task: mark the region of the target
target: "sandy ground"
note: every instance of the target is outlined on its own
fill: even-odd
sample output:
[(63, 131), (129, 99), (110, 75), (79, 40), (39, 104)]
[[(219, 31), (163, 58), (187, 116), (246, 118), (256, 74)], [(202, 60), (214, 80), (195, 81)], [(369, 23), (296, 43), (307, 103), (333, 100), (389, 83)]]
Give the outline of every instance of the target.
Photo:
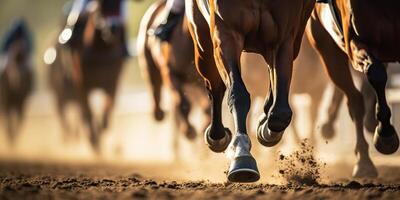
[[(295, 173), (310, 172), (318, 178), (313, 181), (293, 181), (291, 177), (281, 175), (294, 170), (283, 169), (280, 154), (288, 155), (300, 145), (292, 143), (290, 128), (281, 146), (270, 149), (260, 147), (255, 140), (252, 150), (258, 162), (262, 180), (254, 184), (236, 184), (226, 183), (225, 171), (228, 167), (228, 161), (224, 154), (211, 154), (204, 144), (201, 137), (194, 142), (189, 142), (175, 133), (169, 115), (164, 123), (155, 124), (151, 117), (148, 94), (141, 88), (137, 90), (122, 90), (123, 95), (119, 96), (112, 120), (112, 126), (102, 138), (102, 156), (94, 156), (89, 146), (84, 131), (78, 128), (72, 139), (65, 140), (55, 114), (52, 100), (49, 93), (36, 93), (29, 103), (26, 120), (14, 146), (8, 145), (4, 132), (0, 131), (0, 199), (211, 199), (400, 199), (400, 158), (397, 154), (393, 156), (380, 156), (374, 149), (370, 148), (373, 161), (378, 165), (379, 178), (371, 180), (352, 180), (351, 173), (355, 158), (353, 152), (355, 141), (354, 129), (344, 107), (337, 128), (339, 134), (331, 141), (325, 141), (317, 137), (318, 144), (314, 144), (313, 160), (318, 164), (294, 169)], [(302, 107), (294, 111), (304, 114), (297, 123), (301, 125), (301, 137), (307, 137), (307, 112)], [(94, 106), (101, 107), (101, 101), (94, 97)], [(73, 121), (77, 119), (77, 115), (72, 113), (69, 117)], [(230, 125), (229, 118), (225, 117), (226, 125)], [(194, 113), (193, 120), (197, 122), (198, 117)], [(367, 141), (372, 138), (367, 134)], [(299, 160), (296, 156), (295, 163)]]
[(334, 183), (309, 185), (293, 184), (278, 185), (274, 184), (237, 184), (212, 182), (203, 180), (195, 181), (184, 180), (173, 174), (178, 174), (182, 166), (164, 165), (154, 165), (150, 166), (142, 165), (84, 164), (46, 163), (31, 162), (2, 161), (0, 165), (0, 199), (398, 199), (400, 195), (400, 176), (398, 167), (388, 167), (382, 166), (378, 168), (382, 173), (382, 177), (373, 181), (336, 180)]

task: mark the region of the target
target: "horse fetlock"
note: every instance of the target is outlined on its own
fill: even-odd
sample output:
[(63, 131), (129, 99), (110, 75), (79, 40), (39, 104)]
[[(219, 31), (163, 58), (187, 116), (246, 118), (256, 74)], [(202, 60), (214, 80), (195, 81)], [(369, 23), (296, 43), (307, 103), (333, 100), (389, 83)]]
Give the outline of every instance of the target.
[(277, 132), (281, 132), (285, 130), (289, 125), (291, 121), (292, 117), (292, 112), (290, 108), (289, 109), (280, 111), (272, 110), (268, 118), (268, 128), (272, 131)]
[(378, 122), (384, 123), (389, 125), (390, 124), (391, 112), (389, 107), (386, 104), (382, 106), (378, 106), (377, 109), (376, 118), (380, 121)]
[(165, 116), (165, 112), (160, 108), (156, 108), (153, 112), (154, 118), (156, 121), (161, 121), (163, 120)]
[(182, 129), (184, 130), (182, 130), (185, 135), (187, 139), (192, 140), (194, 140), (196, 137), (197, 136), (195, 128), (189, 123), (185, 123), (184, 125), (183, 123)]
[(374, 164), (370, 158), (368, 154), (367, 155), (359, 158), (355, 166), (354, 165), (352, 176), (355, 178), (375, 178), (378, 176), (378, 172)]
[(235, 158), (243, 156), (251, 156), (250, 149), (251, 151), (251, 141), (247, 134), (243, 133), (237, 133), (232, 142), (229, 149), (231, 150), (227, 153), (232, 157), (230, 158)]
[(335, 135), (335, 131), (334, 124), (332, 122), (328, 121), (324, 123), (323, 123), (321, 127), (321, 135), (322, 135), (324, 139), (332, 139)]
[(257, 138), (260, 144), (264, 145), (262, 146), (270, 147), (274, 146), (278, 143), (279, 143), (283, 135), (284, 131), (280, 131), (278, 132), (270, 130), (267, 125), (268, 123), (268, 121), (267, 121), (262, 124), (259, 124), (258, 128), (257, 126)]
[(355, 153), (357, 157), (361, 158), (365, 156), (368, 156), (368, 152), (369, 148), (368, 144), (365, 140), (361, 140), (356, 142)]
[[(206, 144), (213, 152), (220, 153), (226, 150), (231, 141), (232, 137), (232, 134), (228, 128), (215, 128), (214, 126), (210, 125), (205, 131), (204, 135), (204, 139)], [(219, 136), (222, 135), (222, 137)]]

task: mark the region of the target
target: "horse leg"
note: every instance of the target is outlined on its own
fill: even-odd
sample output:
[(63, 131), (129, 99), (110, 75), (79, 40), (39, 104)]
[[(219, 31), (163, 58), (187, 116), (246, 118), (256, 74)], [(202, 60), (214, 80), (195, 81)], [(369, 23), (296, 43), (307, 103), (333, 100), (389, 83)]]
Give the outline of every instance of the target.
[(107, 90), (106, 91), (104, 110), (102, 118), (101, 127), (101, 131), (102, 131), (106, 130), (109, 126), (110, 120), (110, 116), (114, 107), (115, 103), (115, 97), (116, 89), (117, 88), (113, 87)]
[(353, 177), (377, 177), (377, 171), (369, 155), (368, 148), (368, 144), (365, 139), (363, 129), (364, 103), (362, 95), (356, 88), (351, 75), (347, 56), (336, 44), (320, 23), (318, 20), (309, 20), (309, 35), (310, 42), (319, 53), (330, 78), (339, 89), (343, 91), (347, 98), (347, 104), (351, 118), (355, 124), (356, 130), (356, 142), (355, 153), (357, 157), (357, 162), (353, 170)]
[(70, 139), (68, 137), (68, 135), (70, 132), (70, 128), (67, 122), (65, 114), (65, 103), (63, 99), (61, 98), (57, 98), (56, 108), (57, 110), (57, 114), (58, 114), (61, 125), (61, 127), (63, 130), (64, 140)]
[(269, 97), (266, 101), (264, 108), (264, 112), (259, 123), (257, 134), (258, 139), (261, 144), (268, 147), (271, 147), (277, 144), (281, 139), (284, 131), (290, 124), (292, 116), (292, 111), (289, 104), (288, 98), (293, 66), (293, 41), (285, 41), (275, 54), (276, 55), (264, 55), (265, 61), (273, 61), (273, 63), (269, 70), (270, 72), (271, 83), (270, 88)]
[(13, 109), (13, 107), (9, 105), (8, 109), (7, 107), (6, 110), (5, 119), (4, 119), (6, 122), (6, 129), (9, 142), (12, 145), (14, 145), (15, 141), (15, 136), (16, 138), (15, 131), (15, 125), (14, 121), (15, 117), (13, 114), (14, 114)]
[(315, 147), (317, 144), (316, 133), (315, 135), (316, 129), (316, 125), (318, 120), (320, 108), (320, 104), (322, 99), (323, 92), (319, 90), (310, 94), (311, 98), (310, 113), (310, 131), (308, 135), (309, 139), (310, 137), (309, 144)]
[[(179, 150), (180, 150), (180, 144), (179, 142), (180, 138), (178, 132), (179, 131), (173, 131), (172, 136), (172, 149), (175, 163), (179, 163), (181, 162), (181, 158)], [(178, 108), (176, 107), (175, 106), (173, 111), (172, 111), (174, 127), (175, 130), (179, 130), (181, 117), (180, 115), (179, 117)], [(175, 98), (174, 101), (176, 100)]]
[(246, 121), (250, 106), (251, 103), (250, 96), (243, 82), (240, 71), (240, 58), (244, 43), (244, 38), (240, 33), (230, 30), (225, 25), (220, 18), (216, 18), (215, 30), (210, 34), (214, 35), (213, 39), (214, 49), (214, 55), (219, 73), (225, 84), (228, 90), (228, 105), (233, 116), (235, 128), (235, 134), (231, 148), (232, 160), (227, 175), (230, 182), (253, 182), (259, 180), (260, 176), (258, 170), (256, 162), (250, 152), (251, 146), (251, 142), (247, 132)]
[(211, 101), (211, 123), (205, 131), (204, 136), (205, 142), (209, 149), (217, 153), (225, 151), (230, 143), (232, 138), (232, 135), (229, 129), (224, 127), (222, 120), (222, 112), (221, 108), (226, 88), (218, 72), (213, 54), (213, 47), (207, 23), (197, 9), (193, 11), (196, 24), (190, 23), (188, 27), (192, 37), (194, 45), (195, 57), (195, 63), (198, 73), (204, 78), (206, 87)]
[(364, 96), (366, 113), (364, 119), (364, 126), (368, 132), (373, 133), (378, 124), (378, 122), (375, 116), (376, 115), (375, 108), (375, 107), (377, 103), (375, 93), (373, 87), (366, 81), (368, 80), (362, 80), (361, 87), (361, 92)]
[(139, 52), (142, 53), (138, 56), (138, 60), (141, 66), (143, 67), (145, 75), (148, 77), (150, 83), (150, 87), (152, 92), (153, 102), (153, 115), (156, 120), (159, 121), (163, 120), (165, 116), (165, 114), (161, 107), (161, 91), (163, 82), (161, 73), (154, 59), (150, 49), (147, 45), (147, 40), (146, 38), (146, 42), (141, 45), (141, 48), (144, 48)]
[(97, 133), (96, 128), (93, 122), (93, 115), (89, 105), (89, 98), (88, 100), (89, 94), (89, 90), (88, 92), (85, 88), (84, 91), (81, 91), (80, 99), (80, 103), (82, 118), (86, 126), (89, 130), (89, 140), (92, 146), (96, 153), (99, 151), (99, 139)]
[(377, 110), (376, 117), (378, 121), (378, 125), (376, 128), (374, 136), (374, 144), (376, 149), (380, 152), (384, 154), (391, 154), (397, 151), (399, 144), (399, 139), (395, 129), (392, 125), (390, 121), (391, 116), (391, 112), (386, 99), (385, 88), (387, 80), (387, 73), (385, 68), (383, 64), (378, 60), (372, 58), (372, 62), (365, 71), (369, 82), (371, 84), (375, 91), (377, 99)]
[(333, 92), (329, 103), (327, 117), (326, 121), (322, 123), (321, 130), (322, 137), (326, 139), (330, 139), (334, 137), (335, 133), (334, 125), (337, 119), (338, 114), (340, 109), (340, 106), (343, 100), (344, 95), (342, 91), (338, 88), (335, 86), (333, 86)]
[(183, 81), (180, 80), (173, 72), (169, 72), (169, 76), (171, 81), (172, 86), (172, 90), (174, 94), (175, 102), (175, 111), (177, 115), (178, 115), (176, 120), (179, 120), (176, 122), (183, 122), (178, 124), (179, 129), (182, 130), (182, 131), (189, 140), (194, 140), (196, 136), (196, 132), (194, 128), (191, 124), (189, 120), (189, 116), (191, 108), (191, 105), (183, 90)]

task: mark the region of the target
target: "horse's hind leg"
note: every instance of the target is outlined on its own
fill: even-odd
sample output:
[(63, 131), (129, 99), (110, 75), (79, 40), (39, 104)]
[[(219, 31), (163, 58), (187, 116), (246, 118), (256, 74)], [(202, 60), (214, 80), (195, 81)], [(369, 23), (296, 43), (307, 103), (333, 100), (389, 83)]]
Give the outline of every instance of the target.
[(69, 138), (68, 134), (70, 134), (70, 130), (71, 131), (66, 119), (65, 110), (65, 101), (61, 98), (57, 98), (56, 107), (58, 116), (60, 121), (64, 139), (64, 141), (66, 141), (71, 138)]
[(101, 123), (101, 128), (100, 126), (101, 131), (102, 131), (106, 130), (109, 126), (110, 120), (110, 116), (114, 107), (115, 101), (116, 86), (112, 86), (111, 88), (106, 91), (105, 101), (104, 110)]
[(196, 132), (194, 128), (191, 124), (189, 120), (189, 116), (191, 108), (191, 105), (183, 90), (183, 81), (178, 78), (174, 73), (175, 72), (169, 72), (169, 75), (172, 86), (172, 90), (174, 94), (175, 104), (175, 111), (178, 116), (176, 116), (177, 124), (178, 128), (182, 131), (189, 140), (193, 140), (196, 136)]
[(378, 122), (376, 118), (376, 111), (375, 113), (376, 103), (377, 103), (375, 93), (373, 87), (366, 81), (368, 80), (362, 80), (361, 91), (364, 97), (366, 113), (364, 119), (364, 126), (368, 132), (373, 133), (378, 124)]
[(313, 20), (309, 20), (309, 35), (310, 42), (318, 51), (327, 70), (329, 76), (336, 86), (343, 91), (346, 96), (348, 101), (347, 103), (350, 115), (356, 127), (356, 145), (355, 152), (357, 156), (357, 163), (354, 168), (353, 173), (354, 177), (377, 177), (377, 171), (368, 153), (368, 144), (365, 139), (363, 129), (364, 105), (362, 94), (356, 89), (351, 75), (347, 57), (336, 44), (322, 26), (319, 21)]
[(335, 134), (334, 125), (336, 121), (340, 108), (340, 106), (343, 100), (344, 95), (342, 91), (338, 88), (335, 86), (333, 86), (333, 92), (329, 103), (327, 117), (326, 121), (322, 123), (321, 129), (321, 133), (324, 139), (329, 139), (333, 138)]
[(142, 49), (142, 54), (138, 56), (139, 61), (140, 65), (144, 70), (143, 70), (148, 80), (149, 81), (153, 99), (153, 115), (156, 120), (159, 121), (163, 120), (165, 115), (164, 112), (161, 107), (161, 91), (163, 82), (162, 77), (160, 70), (155, 62), (150, 50), (147, 46), (147, 38), (146, 41), (142, 46), (143, 50)]
[(14, 110), (12, 106), (11, 106), (7, 108), (6, 109), (5, 119), (6, 125), (6, 130), (8, 138), (8, 140), (12, 147), (14, 145), (16, 136), (16, 128), (15, 121)]
[(81, 91), (80, 100), (80, 104), (82, 117), (85, 124), (89, 130), (89, 140), (93, 148), (96, 152), (96, 154), (99, 150), (99, 139), (98, 137), (96, 128), (93, 121), (93, 115), (89, 105), (89, 101), (88, 96), (89, 91), (85, 90), (83, 91)]
[(375, 91), (377, 99), (377, 112), (376, 114), (378, 122), (378, 126), (376, 128), (374, 136), (374, 145), (378, 151), (384, 154), (391, 154), (397, 151), (399, 144), (399, 139), (397, 134), (393, 126), (390, 121), (391, 116), (391, 112), (386, 99), (385, 88), (387, 80), (387, 74), (385, 66), (378, 60), (372, 58), (372, 63), (367, 67), (366, 74), (368, 78), (369, 83), (371, 84)]

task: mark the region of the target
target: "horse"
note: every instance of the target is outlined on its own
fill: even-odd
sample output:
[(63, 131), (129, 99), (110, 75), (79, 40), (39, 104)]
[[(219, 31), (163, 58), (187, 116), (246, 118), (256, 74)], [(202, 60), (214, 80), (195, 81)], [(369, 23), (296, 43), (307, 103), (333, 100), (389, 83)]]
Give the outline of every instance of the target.
[(368, 153), (368, 144), (365, 139), (363, 131), (364, 101), (362, 94), (355, 88), (348, 64), (350, 63), (354, 69), (365, 74), (367, 81), (372, 87), (376, 97), (376, 119), (379, 120), (374, 133), (373, 142), (375, 147), (381, 154), (391, 154), (397, 151), (399, 144), (399, 140), (396, 131), (390, 121), (391, 115), (391, 111), (387, 103), (385, 95), (385, 87), (387, 80), (387, 74), (384, 63), (400, 61), (400, 54), (395, 50), (400, 44), (400, 40), (396, 37), (400, 32), (398, 28), (400, 24), (400, 17), (397, 13), (400, 8), (400, 2), (384, 0), (379, 2), (370, 0), (361, 1), (359, 0), (339, 0), (335, 1), (328, 1), (330, 4), (316, 4), (316, 5), (307, 26), (307, 34), (314, 48), (318, 51), (328, 73), (334, 84), (346, 95), (349, 111), (356, 128), (356, 142), (355, 153), (357, 157), (357, 162), (353, 169), (353, 177), (375, 177), (379, 174)]
[[(193, 62), (194, 58), (193, 43), (187, 25), (187, 19), (182, 15), (181, 19), (171, 35), (171, 39), (167, 42), (160, 42), (151, 32), (162, 22), (162, 18), (166, 8), (166, 1), (157, 1), (150, 6), (143, 17), (141, 21), (138, 37), (137, 50), (138, 48), (138, 59), (144, 78), (148, 80), (153, 101), (153, 116), (156, 121), (160, 121), (164, 119), (165, 113), (161, 106), (161, 90), (163, 85), (168, 86), (170, 93), (173, 98), (172, 109), (175, 126), (179, 133), (183, 133), (188, 140), (194, 140), (197, 135), (196, 129), (189, 119), (192, 108), (190, 97), (194, 98), (198, 102), (203, 111), (203, 117), (208, 123), (210, 118), (209, 107), (209, 103), (207, 99), (207, 95), (200, 77), (196, 71)], [(174, 135), (176, 140), (179, 135)], [(177, 151), (176, 145), (174, 150)]]
[(16, 134), (18, 133), (23, 120), (26, 102), (33, 88), (33, 75), (32, 48), (31, 33), (26, 23), (22, 20), (17, 20), (7, 34), (2, 49), (2, 57), (0, 60), (0, 109), (7, 127), (6, 130), (10, 144), (15, 142)]
[[(292, 71), (293, 61), (298, 55), (305, 26), (314, 6), (315, 1), (297, 0), (272, 1), (266, 0), (233, 1), (215, 0), (204, 1), (186, 0), (186, 14), (190, 23), (189, 27), (195, 48), (195, 63), (199, 74), (203, 77), (212, 102), (211, 123), (204, 135), (206, 143), (213, 152), (221, 152), (225, 151), (233, 138), (229, 153), (231, 161), (227, 174), (227, 179), (232, 182), (256, 182), (260, 177), (256, 161), (250, 153), (251, 143), (247, 134), (246, 121), (250, 106), (250, 98), (241, 76), (240, 56), (243, 51), (261, 54), (268, 64), (271, 79), (269, 93), (264, 106), (264, 112), (260, 118), (257, 133), (257, 139), (263, 145), (268, 147), (276, 145), (281, 139), (284, 131), (291, 122), (292, 113), (288, 99)], [(234, 118), (235, 136), (222, 124), (221, 107), (222, 101), (226, 88), (228, 92), (228, 105)]]
[[(121, 19), (122, 15), (121, 8), (122, 0), (92, 0), (89, 11), (79, 16), (74, 33), (67, 44), (70, 48), (72, 60), (72, 80), (77, 90), (79, 104), (84, 124), (89, 128), (89, 139), (94, 150), (98, 153), (100, 134), (109, 126), (109, 119), (113, 106), (118, 82), (126, 56), (124, 50), (123, 38), (125, 27)], [(89, 105), (89, 93), (95, 89), (101, 89), (105, 92), (106, 96), (105, 104), (102, 117), (99, 121), (94, 121), (92, 111)]]

